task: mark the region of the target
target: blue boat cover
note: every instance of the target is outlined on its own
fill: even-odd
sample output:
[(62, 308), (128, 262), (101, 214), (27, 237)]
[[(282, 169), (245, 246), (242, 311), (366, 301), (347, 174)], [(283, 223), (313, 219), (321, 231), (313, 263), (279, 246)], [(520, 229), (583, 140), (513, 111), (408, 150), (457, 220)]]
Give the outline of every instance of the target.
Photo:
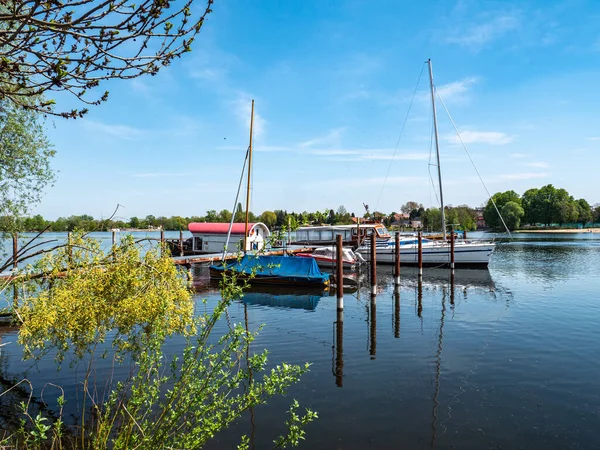
[(283, 256), (268, 256), (244, 255), (241, 260), (224, 265), (213, 265), (210, 269), (221, 271), (225, 269), (250, 275), (254, 270), (256, 279), (274, 278), (286, 280), (291, 283), (315, 283), (326, 284), (329, 280), (329, 274), (321, 272), (316, 261), (312, 258), (307, 258)]

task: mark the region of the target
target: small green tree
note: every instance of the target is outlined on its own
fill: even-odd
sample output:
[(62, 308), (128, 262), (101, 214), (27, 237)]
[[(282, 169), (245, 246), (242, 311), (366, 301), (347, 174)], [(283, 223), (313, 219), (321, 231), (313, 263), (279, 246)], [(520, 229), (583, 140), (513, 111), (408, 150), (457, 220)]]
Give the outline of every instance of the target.
[(520, 221), (524, 214), (524, 210), (517, 202), (509, 201), (502, 206), (501, 213), (507, 227), (511, 230), (517, 229), (520, 225)]
[(0, 97), (0, 216), (6, 216), (16, 218), (11, 222), (15, 228), (20, 223), (17, 219), (28, 212), (31, 207), (40, 201), (44, 189), (47, 185), (52, 184), (55, 178), (55, 174), (50, 165), (51, 158), (55, 155), (55, 151), (45, 135), (42, 123), (38, 114), (34, 111), (18, 108)]

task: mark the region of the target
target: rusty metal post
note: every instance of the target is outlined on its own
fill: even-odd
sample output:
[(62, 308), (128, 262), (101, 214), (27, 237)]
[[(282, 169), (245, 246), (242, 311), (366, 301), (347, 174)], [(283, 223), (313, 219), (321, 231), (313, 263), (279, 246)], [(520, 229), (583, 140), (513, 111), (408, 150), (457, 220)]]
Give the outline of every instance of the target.
[(395, 236), (395, 266), (394, 277), (395, 285), (398, 286), (400, 285), (400, 237), (398, 231)]
[(183, 230), (180, 230), (179, 244), (180, 256), (184, 256), (183, 243)]
[(422, 267), (423, 263), (422, 252), (422, 233), (420, 230), (418, 233), (418, 275), (420, 279), (422, 276)]
[(17, 269), (18, 265), (18, 234), (19, 233), (15, 232), (12, 234), (13, 254), (13, 268)]
[(370, 260), (371, 264), (371, 294), (376, 296), (377, 292), (377, 287), (376, 264), (376, 242), (375, 229), (373, 231), (370, 238), (371, 252), (371, 256)]
[(343, 335), (344, 331), (343, 314), (343, 310), (339, 309), (337, 311), (336, 334), (336, 350), (335, 367), (335, 371), (336, 387), (343, 387), (343, 367), (344, 363), (343, 358)]
[(343, 299), (344, 295), (343, 290), (343, 242), (342, 235), (338, 234), (336, 237), (336, 270), (337, 304), (337, 308), (339, 311), (343, 310)]
[(451, 255), (450, 256), (450, 268), (452, 273), (454, 273), (455, 263), (455, 244), (454, 229), (451, 229), (450, 240), (450, 251)]

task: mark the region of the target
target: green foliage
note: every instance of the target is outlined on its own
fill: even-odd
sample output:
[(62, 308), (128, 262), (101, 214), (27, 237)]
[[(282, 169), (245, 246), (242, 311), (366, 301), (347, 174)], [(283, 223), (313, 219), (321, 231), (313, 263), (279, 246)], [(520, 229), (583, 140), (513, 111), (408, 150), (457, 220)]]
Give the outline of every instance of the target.
[[(14, 231), (20, 222), (16, 219), (27, 213), (30, 207), (35, 204), (41, 199), (43, 188), (52, 183), (55, 176), (50, 166), (50, 161), (56, 152), (44, 134), (44, 129), (38, 113), (13, 106), (0, 96), (0, 215), (6, 219), (2, 221), (2, 228), (6, 231)], [(5, 220), (12, 217), (14, 220)]]
[[(483, 216), (487, 226), (491, 228), (499, 229), (503, 228), (502, 222), (498, 214), (498, 210), (501, 214), (504, 205), (509, 202), (513, 202), (521, 206), (521, 197), (514, 191), (510, 190), (503, 193), (499, 192), (493, 195), (486, 205), (483, 212)], [(495, 208), (493, 203), (492, 198), (496, 206)]]
[(57, 358), (60, 362), (69, 349), (81, 357), (92, 348), (105, 340), (109, 332), (114, 331), (114, 342), (119, 352), (138, 350), (139, 333), (154, 333), (159, 329), (167, 335), (178, 333), (186, 334), (191, 331), (193, 308), (187, 275), (183, 276), (172, 262), (167, 252), (155, 247), (142, 254), (143, 249), (129, 235), (108, 252), (102, 250), (98, 241), (75, 234), (71, 240), (71, 244), (45, 256), (30, 269), (30, 273), (43, 273), (49, 276), (33, 280), (23, 277), (21, 288), (25, 294), (15, 312), (22, 323), (18, 340), (24, 346), (25, 357), (32, 357), (35, 351), (51, 348), (57, 348)]
[[(16, 310), (22, 323), (18, 340), (25, 346), (25, 356), (43, 357), (47, 349), (58, 348), (60, 360), (69, 351), (80, 357), (89, 354), (89, 364), (81, 384), (83, 403), (78, 430), (64, 429), (61, 417), (53, 421), (42, 415), (30, 416), (28, 405), (24, 405), (22, 426), (8, 437), (3, 444), (32, 449), (43, 447), (54, 448), (126, 449), (135, 448), (200, 448), (248, 410), (265, 403), (274, 395), (283, 395), (310, 367), (284, 363), (268, 368), (267, 352), (251, 353), (250, 345), (258, 334), (239, 324), (230, 324), (222, 335), (214, 336), (214, 327), (223, 318), (232, 302), (240, 299), (248, 282), (226, 274), (220, 284), (221, 299), (213, 309), (192, 319), (193, 306), (187, 278), (180, 273), (161, 249), (151, 249), (144, 253), (129, 237), (107, 252), (102, 252), (97, 242), (75, 235), (72, 245), (47, 256), (21, 280), (24, 297)], [(109, 386), (110, 392), (106, 398), (91, 387), (90, 376), (97, 346), (106, 340), (112, 334), (117, 365), (129, 354), (137, 366), (131, 377)], [(273, 442), (279, 448), (297, 444), (305, 437), (304, 426), (317, 418), (317, 414), (307, 409), (301, 416), (298, 403), (294, 401), (287, 421), (288, 431)], [(181, 354), (173, 359), (163, 352), (165, 338), (174, 333), (185, 334), (187, 342)], [(47, 276), (41, 278), (36, 277), (40, 270)], [(240, 449), (249, 442), (243, 437)]]
[(517, 202), (509, 201), (502, 206), (501, 213), (504, 219), (505, 223), (509, 230), (514, 230), (520, 227), (520, 221), (524, 214), (524, 210)]

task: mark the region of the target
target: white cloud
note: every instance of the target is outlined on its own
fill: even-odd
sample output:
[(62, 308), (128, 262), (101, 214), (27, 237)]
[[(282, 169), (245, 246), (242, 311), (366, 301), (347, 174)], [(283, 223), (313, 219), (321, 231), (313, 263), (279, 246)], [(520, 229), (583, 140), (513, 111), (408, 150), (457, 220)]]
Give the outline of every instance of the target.
[(531, 179), (546, 178), (550, 176), (550, 174), (545, 172), (539, 173), (519, 173), (503, 174), (498, 176), (499, 179), (504, 180), (526, 180)]
[(154, 173), (146, 173), (132, 174), (133, 179), (134, 178), (157, 178), (172, 177), (187, 176), (191, 174), (189, 173), (166, 173), (156, 172)]
[(138, 140), (149, 134), (147, 131), (125, 125), (114, 124), (114, 125), (83, 119), (83, 125), (86, 130), (92, 132), (98, 132), (112, 136), (124, 140)]
[(509, 32), (517, 28), (520, 24), (520, 20), (515, 15), (506, 14), (499, 15), (485, 22), (481, 19), (474, 25), (458, 29), (450, 36), (446, 38), (446, 42), (450, 43), (454, 43), (472, 50), (477, 51), (484, 47), (488, 43), (505, 35)]
[(312, 147), (319, 145), (339, 145), (340, 141), (342, 135), (346, 129), (345, 127), (341, 127), (330, 130), (326, 135), (318, 137), (299, 143), (298, 146), (303, 148)]
[[(493, 132), (471, 131), (468, 130), (460, 132), (460, 136), (465, 144), (480, 143), (485, 143), (493, 145), (505, 145), (510, 143), (514, 140), (514, 136), (510, 136), (501, 132)], [(445, 136), (445, 138), (449, 143), (456, 144), (461, 144), (461, 139), (455, 134), (450, 134)]]
[(394, 154), (394, 150), (390, 148), (391, 149), (341, 149), (312, 149), (310, 153), (317, 156), (321, 156), (339, 161), (353, 162), (371, 160), (403, 160), (408, 161), (425, 160), (429, 159), (429, 154), (412, 152)]
[(549, 164), (545, 162), (533, 162), (529, 163), (525, 163), (524, 165), (529, 167), (538, 168), (549, 168)]
[(474, 85), (477, 81), (477, 77), (470, 77), (459, 81), (453, 82), (436, 87), (437, 94), (445, 101), (449, 101), (461, 96), (467, 93), (472, 85)]
[[(241, 92), (233, 103), (234, 113), (238, 117), (245, 128), (249, 133), (251, 118), (252, 100), (253, 98), (249, 93)], [(255, 101), (253, 125), (253, 138), (261, 138), (265, 132), (267, 122), (260, 114)]]
[(593, 141), (600, 141), (600, 137), (592, 137), (588, 138), (588, 140)]

